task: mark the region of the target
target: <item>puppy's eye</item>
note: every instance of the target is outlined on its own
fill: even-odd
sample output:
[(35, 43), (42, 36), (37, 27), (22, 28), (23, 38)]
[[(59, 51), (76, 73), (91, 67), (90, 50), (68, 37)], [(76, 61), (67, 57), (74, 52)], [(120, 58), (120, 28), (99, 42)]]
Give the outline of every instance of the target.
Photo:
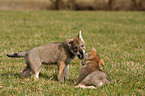
[(84, 45), (81, 45), (81, 47), (84, 47)]

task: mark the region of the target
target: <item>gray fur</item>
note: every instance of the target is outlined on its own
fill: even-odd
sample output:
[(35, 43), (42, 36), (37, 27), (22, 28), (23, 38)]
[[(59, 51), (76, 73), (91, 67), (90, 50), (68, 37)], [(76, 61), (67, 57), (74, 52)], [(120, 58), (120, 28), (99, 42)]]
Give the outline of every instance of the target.
[[(41, 65), (44, 64), (48, 64), (48, 65), (52, 64), (56, 64), (58, 67), (58, 76), (57, 76), (59, 81), (63, 82), (65, 76), (67, 80), (69, 78), (68, 75), (69, 71), (69, 66), (68, 64), (73, 60), (76, 55), (78, 55), (79, 58), (82, 59), (84, 55), (85, 46), (82, 47), (83, 44), (84, 46), (84, 40), (83, 43), (79, 37), (80, 33), (79, 33), (78, 37), (73, 39), (68, 39), (64, 42), (62, 43), (54, 43), (48, 44), (33, 48), (33, 49), (23, 52), (11, 54), (7, 54), (8, 57), (24, 57), (27, 65), (21, 72), (21, 77), (25, 77), (32, 73), (33, 74), (35, 78), (37, 78), (39, 77), (39, 73)], [(74, 46), (77, 46), (77, 49), (74, 49)]]

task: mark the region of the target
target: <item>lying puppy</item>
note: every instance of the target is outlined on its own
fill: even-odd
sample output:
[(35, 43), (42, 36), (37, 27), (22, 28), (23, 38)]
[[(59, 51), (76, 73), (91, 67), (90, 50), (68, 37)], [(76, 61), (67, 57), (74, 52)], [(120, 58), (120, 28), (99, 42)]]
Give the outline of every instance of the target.
[(85, 43), (81, 35), (81, 30), (77, 38), (71, 39), (67, 39), (65, 42), (61, 43), (52, 43), (48, 44), (33, 48), (33, 49), (26, 51), (18, 53), (8, 54), (6, 55), (9, 57), (24, 57), (27, 65), (22, 71), (21, 69), (21, 77), (26, 77), (30, 74), (32, 73), (33, 74), (35, 79), (37, 79), (39, 77), (39, 73), (41, 65), (44, 64), (56, 64), (58, 67), (58, 73), (57, 77), (59, 81), (64, 82), (64, 76), (67, 79), (69, 79), (68, 72), (69, 74), (69, 64), (74, 58), (77, 55), (79, 59), (83, 59), (84, 58), (85, 48)]
[[(100, 87), (105, 84), (108, 83), (110, 84), (110, 80), (108, 76), (105, 72), (101, 71), (100, 66), (102, 65), (104, 68), (104, 63), (102, 59), (101, 60), (97, 54), (96, 56), (96, 49), (94, 48), (93, 47), (91, 52), (86, 54), (82, 62), (81, 63), (83, 66), (80, 71), (79, 76), (77, 81), (78, 85), (74, 87), (89, 88), (97, 89), (95, 88)], [(88, 85), (94, 85), (92, 86), (86, 86)]]

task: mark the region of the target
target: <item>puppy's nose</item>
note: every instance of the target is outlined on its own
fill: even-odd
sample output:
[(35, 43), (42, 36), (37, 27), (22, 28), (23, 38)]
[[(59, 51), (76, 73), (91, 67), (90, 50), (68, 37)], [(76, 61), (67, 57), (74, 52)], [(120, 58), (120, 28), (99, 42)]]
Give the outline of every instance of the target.
[(83, 51), (81, 50), (78, 51), (80, 52), (78, 53), (83, 54)]

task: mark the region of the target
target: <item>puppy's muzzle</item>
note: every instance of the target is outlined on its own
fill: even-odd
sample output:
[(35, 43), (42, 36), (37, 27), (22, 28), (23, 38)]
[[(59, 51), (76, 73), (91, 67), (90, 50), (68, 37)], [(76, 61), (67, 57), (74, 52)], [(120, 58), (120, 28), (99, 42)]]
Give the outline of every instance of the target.
[(83, 50), (79, 50), (78, 58), (81, 59), (85, 58), (84, 57), (84, 55)]

